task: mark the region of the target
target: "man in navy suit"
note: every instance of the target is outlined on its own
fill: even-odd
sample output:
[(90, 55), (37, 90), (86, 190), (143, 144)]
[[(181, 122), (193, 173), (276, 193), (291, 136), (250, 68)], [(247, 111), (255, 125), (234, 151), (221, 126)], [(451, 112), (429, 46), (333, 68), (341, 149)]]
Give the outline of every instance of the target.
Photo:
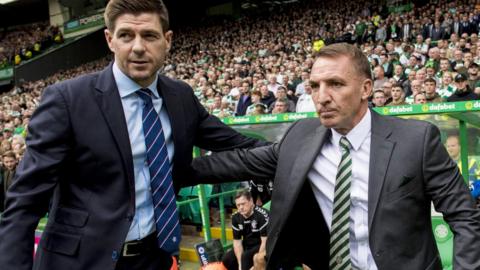
[[(170, 269), (172, 258), (178, 251), (179, 238), (166, 235), (162, 240), (159, 228), (163, 229), (160, 216), (165, 211), (172, 211), (164, 226), (172, 226), (171, 232), (178, 232), (178, 213), (175, 206), (175, 195), (182, 186), (193, 185), (190, 166), (193, 146), (219, 151), (240, 147), (250, 147), (263, 144), (239, 134), (208, 114), (195, 97), (191, 88), (184, 83), (158, 74), (171, 44), (172, 36), (168, 23), (168, 12), (161, 0), (110, 0), (105, 10), (106, 40), (115, 57), (114, 62), (101, 72), (83, 76), (48, 87), (45, 91), (41, 103), (31, 119), (25, 155), (18, 167), (14, 181), (7, 193), (6, 209), (0, 224), (0, 265), (3, 270), (52, 269), (84, 270), (143, 269)], [(157, 186), (172, 198), (165, 206), (152, 187), (158, 174), (153, 174), (152, 169), (156, 156), (152, 158), (152, 149), (156, 149), (158, 155), (163, 155), (160, 171), (165, 176)], [(34, 232), (39, 220), (49, 211), (49, 218), (34, 261), (32, 257), (34, 242)], [(154, 140), (146, 142), (151, 136), (150, 130), (154, 130)], [(163, 244), (167, 241), (170, 245), (167, 249)], [(159, 136), (163, 144), (158, 145)]]

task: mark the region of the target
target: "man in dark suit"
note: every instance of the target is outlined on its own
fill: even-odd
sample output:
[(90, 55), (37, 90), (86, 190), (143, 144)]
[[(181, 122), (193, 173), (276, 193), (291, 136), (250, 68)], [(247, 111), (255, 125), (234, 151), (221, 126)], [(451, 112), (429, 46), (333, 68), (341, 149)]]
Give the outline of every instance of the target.
[(430, 37), (432, 41), (437, 41), (445, 38), (445, 31), (443, 27), (441, 27), (441, 25), (439, 21), (435, 21), (434, 25), (431, 30), (431, 34)]
[(195, 160), (193, 164), (198, 177), (214, 181), (275, 178), (273, 190), (266, 256), (268, 269), (289, 269), (302, 263), (313, 269), (379, 269), (384, 270), (417, 269), (442, 269), (441, 263), (431, 226), (431, 203), (443, 214), (454, 233), (454, 269), (479, 269), (480, 216), (456, 165), (449, 157), (441, 142), (439, 130), (433, 125), (426, 122), (381, 116), (368, 109), (368, 98), (372, 90), (371, 72), (366, 58), (358, 48), (345, 44), (333, 44), (321, 49), (313, 66), (310, 79), (320, 121), (313, 119), (302, 120), (293, 124), (278, 144), (244, 151), (230, 151)]
[[(216, 118), (209, 115), (194, 96), (193, 90), (185, 83), (158, 74), (171, 45), (172, 33), (169, 29), (167, 9), (161, 0), (110, 0), (105, 10), (106, 40), (116, 60), (100, 73), (89, 74), (48, 87), (45, 91), (41, 103), (30, 121), (25, 156), (19, 165), (12, 185), (7, 193), (6, 209), (0, 222), (0, 269), (5, 270), (49, 269), (92, 270), (132, 269), (143, 270), (171, 269), (173, 255), (178, 254), (180, 235), (178, 213), (175, 202), (175, 195), (182, 186), (193, 185), (190, 167), (193, 145), (216, 151), (258, 145), (258, 141), (246, 138), (223, 124)], [(33, 261), (34, 232), (39, 220), (48, 210), (49, 218)]]
[(17, 159), (14, 152), (10, 151), (6, 151), (2, 156), (2, 166), (0, 166), (0, 212), (4, 212), (4, 207), (5, 195), (7, 191), (10, 186), (15, 175), (15, 171), (17, 164)]
[(240, 89), (240, 96), (237, 105), (235, 113), (236, 116), (244, 116), (246, 113), (247, 108), (252, 104), (250, 92), (250, 85), (248, 81), (244, 81), (241, 86)]

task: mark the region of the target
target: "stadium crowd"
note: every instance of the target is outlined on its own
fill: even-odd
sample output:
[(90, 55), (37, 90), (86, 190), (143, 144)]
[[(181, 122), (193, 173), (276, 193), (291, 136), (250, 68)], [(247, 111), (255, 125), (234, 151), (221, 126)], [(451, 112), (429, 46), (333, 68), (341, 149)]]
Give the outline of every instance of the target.
[(58, 27), (49, 25), (48, 22), (41, 22), (14, 27), (10, 29), (4, 28), (0, 36), (0, 69), (13, 64), (18, 65), (23, 61), (31, 59), (45, 50), (55, 44), (59, 44), (63, 42), (63, 35)]
[[(387, 8), (364, 0), (345, 4), (338, 1), (312, 1), (279, 6), (264, 13), (257, 13), (237, 19), (210, 19), (198, 25), (175, 30), (172, 50), (164, 69), (166, 75), (186, 82), (194, 89), (194, 93), (209, 112), (219, 117), (291, 112), (307, 112), (316, 110), (311, 97), (311, 88), (308, 80), (316, 52), (323, 46), (336, 42), (356, 43), (369, 58), (374, 76), (374, 89), (371, 99), (371, 106), (384, 106), (431, 102), (457, 101), (478, 99), (480, 92), (479, 66), (480, 62), (480, 43), (478, 36), (480, 29), (480, 2), (475, 0), (459, 1), (435, 1), (424, 6), (412, 5), (402, 12), (389, 12)], [(101, 69), (111, 61), (109, 57), (69, 70), (60, 72), (43, 80), (24, 83), (1, 95), (0, 114), (0, 156), (12, 151), (19, 160), (25, 147), (24, 138), (29, 118), (36, 107), (43, 89), (50, 84), (82, 74)], [(34, 40), (52, 39), (53, 28), (44, 26), (36, 35), (26, 30), (7, 34), (0, 41), (1, 57), (8, 58), (20, 48), (31, 45)]]

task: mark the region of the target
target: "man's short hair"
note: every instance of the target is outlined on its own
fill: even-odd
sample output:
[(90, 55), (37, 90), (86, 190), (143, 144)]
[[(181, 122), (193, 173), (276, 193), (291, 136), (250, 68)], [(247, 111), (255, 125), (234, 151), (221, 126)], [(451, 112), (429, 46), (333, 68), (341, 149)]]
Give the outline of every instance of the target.
[(14, 152), (12, 151), (8, 151), (4, 153), (3, 152), (2, 159), (7, 157), (12, 158), (16, 160), (16, 156)]
[(281, 97), (283, 98), (279, 98), (275, 101), (277, 102), (280, 102), (285, 104), (288, 105), (288, 99), (285, 97)]
[(436, 86), (436, 80), (430, 77), (429, 77), (425, 79), (424, 82), (425, 83), (430, 82), (435, 84)]
[(241, 197), (245, 197), (247, 200), (251, 200), (252, 199), (252, 195), (251, 195), (250, 191), (249, 191), (245, 189), (244, 190), (240, 190), (240, 191), (236, 193), (235, 198), (235, 200)]
[(378, 93), (380, 93), (384, 95), (385, 97), (385, 91), (381, 89), (375, 89), (373, 92), (372, 96), (373, 96)]
[(162, 0), (110, 0), (107, 5), (104, 14), (104, 18), (106, 26), (112, 32), (115, 28), (115, 22), (118, 17), (124, 14), (132, 14), (137, 15), (141, 13), (155, 13), (159, 15), (160, 22), (164, 33), (169, 30), (169, 18), (168, 11)]
[(393, 88), (401, 88), (403, 91), (403, 87), (402, 84), (397, 82), (398, 83), (393, 84), (392, 87)]
[(364, 78), (372, 79), (372, 74), (369, 61), (359, 48), (353, 45), (346, 43), (336, 43), (323, 47), (317, 54), (317, 59), (322, 57), (327, 58), (336, 58), (340, 56), (346, 56), (352, 60), (352, 64), (354, 68), (360, 75), (366, 77)]

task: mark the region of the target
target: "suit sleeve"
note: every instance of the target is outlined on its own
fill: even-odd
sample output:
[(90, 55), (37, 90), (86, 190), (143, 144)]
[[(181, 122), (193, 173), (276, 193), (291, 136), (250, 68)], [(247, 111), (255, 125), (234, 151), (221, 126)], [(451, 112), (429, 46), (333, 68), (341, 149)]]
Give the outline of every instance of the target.
[(480, 241), (480, 214), (461, 175), (457, 166), (449, 157), (440, 140), (440, 133), (437, 127), (429, 125), (425, 137), (425, 145), (423, 161), (424, 163), (424, 178), (426, 182), (426, 193), (431, 197), (437, 211), (442, 212), (446, 221), (449, 225), (454, 234), (454, 269), (458, 270), (465, 269), (480, 269), (480, 250), (477, 245)]
[(197, 109), (199, 117), (199, 124), (197, 130), (197, 135), (194, 144), (200, 148), (216, 152), (234, 149), (235, 148), (245, 148), (261, 146), (270, 144), (268, 142), (264, 142), (244, 136), (222, 122), (216, 117), (209, 114), (192, 93), (192, 97), (194, 101), (194, 105)]
[(275, 174), (278, 156), (278, 144), (266, 146), (250, 149), (238, 149), (222, 152), (207, 156), (194, 159), (192, 165), (195, 177), (202, 183), (215, 183), (239, 181), (273, 179)]
[(258, 180), (267, 180), (274, 179), (281, 146), (291, 132), (299, 122), (297, 121), (290, 126), (279, 143), (248, 149), (237, 149), (230, 151), (226, 151), (194, 159), (192, 163), (193, 172), (193, 176), (198, 182), (205, 183), (216, 183), (237, 181)]
[(70, 126), (66, 103), (57, 88), (53, 86), (47, 88), (44, 93), (40, 104), (32, 117), (28, 128), (27, 149), (22, 160), (18, 166), (14, 180), (6, 195), (6, 208), (0, 223), (0, 264), (2, 269), (9, 270), (32, 270), (32, 265), (35, 229), (40, 219), (46, 214), (53, 191), (58, 181), (59, 172), (69, 150)]

